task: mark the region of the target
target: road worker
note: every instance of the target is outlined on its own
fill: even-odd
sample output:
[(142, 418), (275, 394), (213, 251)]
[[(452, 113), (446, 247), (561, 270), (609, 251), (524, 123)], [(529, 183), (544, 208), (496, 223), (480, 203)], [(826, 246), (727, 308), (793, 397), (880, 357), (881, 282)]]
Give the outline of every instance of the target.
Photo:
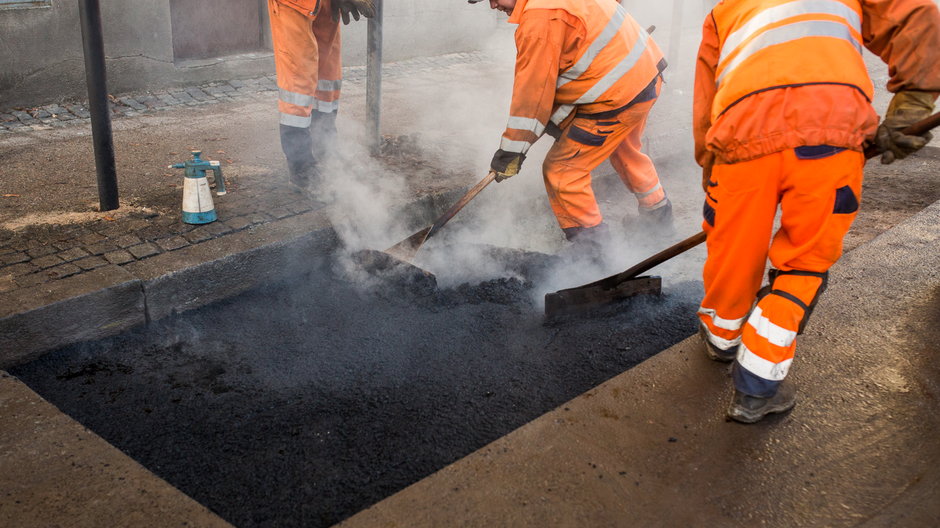
[[(902, 135), (899, 130), (931, 114), (940, 84), (940, 14), (931, 0), (737, 0), (719, 2), (705, 20), (697, 61), (693, 117), (696, 161), (703, 167), (704, 217), (708, 253), (703, 272), (705, 292), (698, 314), (704, 351), (714, 360), (733, 362), (734, 395), (727, 412), (731, 419), (750, 424), (769, 414), (787, 411), (795, 404), (795, 387), (784, 381), (794, 356), (796, 342), (827, 283), (828, 270), (842, 254), (842, 241), (860, 206), (865, 141), (874, 141), (883, 150), (882, 163), (890, 163), (924, 146), (929, 138)], [(881, 126), (871, 103), (874, 89), (861, 54), (864, 45), (889, 65), (888, 89), (894, 95)], [(760, 288), (768, 255), (771, 265), (768, 285)], [(778, 206), (782, 209), (778, 231), (772, 233)]]
[(282, 148), (287, 158), (290, 183), (299, 190), (313, 193), (321, 178), (321, 166), (325, 159), (333, 154), (335, 149), (336, 127), (335, 123), (339, 102), (342, 74), (339, 18), (347, 25), (351, 16), (358, 21), (361, 16), (370, 17), (374, 15), (373, 0), (268, 0), (277, 82), (279, 90), (278, 106), (280, 117), (280, 135)]
[(517, 53), (513, 92), (507, 129), (490, 164), (499, 182), (517, 174), (529, 148), (546, 132), (557, 139), (543, 162), (543, 178), (551, 207), (567, 239), (595, 250), (603, 243), (607, 231), (591, 186), (591, 171), (608, 158), (624, 183), (638, 199), (640, 221), (667, 234), (672, 227), (672, 208), (652, 162), (641, 150), (641, 138), (649, 112), (660, 92), (665, 61), (658, 46), (616, 0), (490, 0), (490, 8), (509, 13), (508, 23), (519, 24), (515, 34)]

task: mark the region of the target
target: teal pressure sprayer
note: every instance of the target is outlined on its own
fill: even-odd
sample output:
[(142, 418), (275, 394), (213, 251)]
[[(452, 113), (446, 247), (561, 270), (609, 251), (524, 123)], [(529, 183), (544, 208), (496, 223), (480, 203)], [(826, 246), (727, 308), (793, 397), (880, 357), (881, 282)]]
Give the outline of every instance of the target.
[(190, 224), (206, 224), (217, 220), (206, 171), (214, 171), (217, 195), (221, 196), (226, 194), (224, 179), (219, 161), (210, 161), (201, 159), (201, 151), (192, 150), (193, 159), (180, 163), (169, 165), (168, 168), (185, 169), (182, 210), (182, 222)]

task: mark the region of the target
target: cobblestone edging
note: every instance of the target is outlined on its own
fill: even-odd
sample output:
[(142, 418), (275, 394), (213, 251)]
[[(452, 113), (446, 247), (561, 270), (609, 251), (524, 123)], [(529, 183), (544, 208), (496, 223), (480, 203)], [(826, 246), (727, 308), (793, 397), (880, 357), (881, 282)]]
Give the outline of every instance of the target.
[[(195, 86), (161, 91), (110, 96), (111, 118), (130, 117), (176, 107), (204, 105), (229, 100), (237, 100), (278, 90), (274, 74), (258, 78), (205, 83)], [(0, 109), (0, 134), (45, 130), (90, 122), (90, 115), (85, 101), (73, 101), (26, 108)], [(394, 78), (429, 70), (470, 63), (484, 62), (488, 59), (483, 52), (465, 52), (429, 57), (422, 57), (383, 65), (383, 77)], [(344, 82), (354, 84), (365, 82), (366, 70), (364, 66), (344, 67)]]
[[(182, 223), (179, 214), (135, 213), (112, 221), (99, 219), (92, 222), (72, 225), (37, 226), (14, 232), (0, 230), (0, 292), (37, 285), (71, 276), (111, 264), (121, 266), (157, 255), (177, 250), (269, 222), (287, 218), (311, 211), (317, 208), (315, 203), (289, 190), (268, 188), (268, 192), (279, 194), (269, 202), (280, 204), (273, 207), (265, 207), (251, 197), (231, 195), (227, 197), (225, 210), (219, 212), (220, 219), (209, 224), (195, 225)], [(237, 215), (226, 216), (227, 211), (235, 211)]]

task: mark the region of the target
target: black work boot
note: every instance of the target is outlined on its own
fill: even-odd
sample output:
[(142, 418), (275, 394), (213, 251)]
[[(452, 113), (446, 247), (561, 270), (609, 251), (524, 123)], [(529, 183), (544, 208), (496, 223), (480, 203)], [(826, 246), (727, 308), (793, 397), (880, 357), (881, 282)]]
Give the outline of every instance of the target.
[(603, 263), (604, 248), (610, 244), (610, 234), (607, 224), (601, 223), (596, 226), (590, 227), (581, 227), (563, 228), (566, 239), (571, 242), (570, 246), (564, 250), (565, 255), (570, 255), (573, 259), (582, 260), (600, 265)]
[(313, 156), (320, 162), (328, 163), (329, 159), (336, 156), (337, 150), (337, 143), (336, 112), (325, 113), (314, 110), (311, 115), (310, 136), (311, 134)]
[(663, 201), (651, 208), (639, 207), (636, 222), (637, 226), (632, 226), (634, 230), (648, 235), (660, 239), (673, 237), (676, 233), (673, 221), (673, 210), (671, 202), (668, 198), (664, 198)]
[(793, 385), (783, 382), (778, 387), (777, 393), (770, 397), (765, 398), (749, 395), (735, 389), (732, 401), (727, 411), (727, 416), (731, 419), (743, 423), (755, 423), (769, 414), (786, 412), (792, 409), (796, 402), (796, 390)]
[(286, 156), (289, 172), (288, 182), (297, 190), (307, 195), (315, 198), (322, 180), (319, 165), (312, 152), (313, 146), (310, 129), (280, 125), (280, 135), (282, 148)]
[(726, 350), (719, 347), (710, 342), (708, 338), (708, 332), (704, 324), (700, 322), (699, 325), (699, 334), (702, 344), (702, 348), (705, 353), (711, 360), (725, 363), (733, 361), (736, 357), (737, 347), (732, 347)]
[(302, 193), (314, 198), (319, 194), (322, 186), (322, 177), (317, 164), (311, 164), (307, 165), (299, 164), (294, 164), (289, 162), (289, 182), (293, 188)]

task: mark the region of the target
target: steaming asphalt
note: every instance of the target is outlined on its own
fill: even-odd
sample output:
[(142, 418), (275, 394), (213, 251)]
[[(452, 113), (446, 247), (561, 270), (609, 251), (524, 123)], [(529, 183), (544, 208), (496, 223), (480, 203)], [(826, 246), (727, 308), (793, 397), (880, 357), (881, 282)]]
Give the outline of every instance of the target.
[(701, 283), (685, 282), (673, 285), (659, 298), (639, 298), (581, 319), (546, 327), (528, 285), (516, 279), (499, 279), (420, 294), (396, 286), (360, 288), (323, 260), (303, 281), (267, 291), (256, 291), (110, 339), (58, 351), (11, 372), (58, 407), (164, 479), (237, 526), (326, 526), (337, 522), (453, 462), (692, 334)]

